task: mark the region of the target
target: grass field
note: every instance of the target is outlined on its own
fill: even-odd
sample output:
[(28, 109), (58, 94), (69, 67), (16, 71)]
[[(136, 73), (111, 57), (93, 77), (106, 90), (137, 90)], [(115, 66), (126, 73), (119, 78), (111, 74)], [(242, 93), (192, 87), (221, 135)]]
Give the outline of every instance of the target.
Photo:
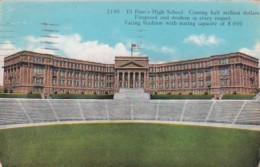
[(105, 166), (127, 166), (131, 167), (142, 166), (157, 166), (164, 167), (168, 166), (181, 167), (256, 167), (258, 162), (260, 142), (260, 131), (255, 131), (207, 127), (174, 125), (131, 123), (115, 123), (111, 124), (87, 124), (46, 126), (22, 128), (0, 130), (0, 161), (4, 167), (52, 167)]

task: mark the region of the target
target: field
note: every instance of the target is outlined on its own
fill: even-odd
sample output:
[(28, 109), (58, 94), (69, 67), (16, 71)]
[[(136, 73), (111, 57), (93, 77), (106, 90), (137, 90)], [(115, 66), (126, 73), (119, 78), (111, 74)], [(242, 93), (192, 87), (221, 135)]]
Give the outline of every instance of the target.
[(259, 154), (260, 140), (260, 132), (256, 131), (220, 128), (176, 125), (156, 124), (128, 123), (112, 123), (110, 124), (89, 124), (63, 125), (32, 127), (0, 130), (0, 161), (4, 167), (47, 167), (51, 166), (55, 167), (102, 166), (150, 166), (155, 166), (194, 167), (253, 167), (257, 166)]

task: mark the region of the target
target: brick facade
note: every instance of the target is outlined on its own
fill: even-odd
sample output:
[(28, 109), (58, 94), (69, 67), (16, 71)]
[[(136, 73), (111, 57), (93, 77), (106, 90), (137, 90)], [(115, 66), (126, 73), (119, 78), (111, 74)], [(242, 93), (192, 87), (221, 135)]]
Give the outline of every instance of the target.
[(144, 56), (124, 57), (115, 57), (115, 64), (108, 64), (85, 61), (60, 57), (47, 54), (43, 54), (26, 51), (22, 51), (4, 58), (4, 85), (9, 91), (25, 93), (32, 92), (39, 92), (45, 94), (51, 94), (55, 92), (62, 93), (94, 93), (94, 92), (103, 94), (106, 93), (112, 94), (118, 91), (121, 87), (130, 88), (144, 88), (145, 91), (151, 93), (181, 93), (186, 94), (191, 93), (198, 94), (206, 92), (215, 94), (220, 93), (231, 93), (235, 91), (238, 93), (253, 93), (255, 89), (259, 87), (259, 76), (258, 59), (239, 52), (227, 54), (211, 56), (206, 58), (157, 64), (149, 64), (149, 58)]

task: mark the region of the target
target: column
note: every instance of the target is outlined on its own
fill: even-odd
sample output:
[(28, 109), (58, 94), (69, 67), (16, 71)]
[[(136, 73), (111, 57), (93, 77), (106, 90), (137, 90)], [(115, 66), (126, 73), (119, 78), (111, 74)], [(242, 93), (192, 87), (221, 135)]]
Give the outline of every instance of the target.
[(135, 88), (135, 72), (133, 72), (133, 88)]
[(115, 78), (116, 88), (119, 89), (119, 72), (117, 70), (116, 80)]
[(138, 75), (139, 79), (138, 83), (138, 87), (141, 88), (141, 72), (139, 72)]
[(130, 88), (130, 72), (128, 70), (128, 84), (127, 88)]
[(125, 88), (125, 72), (123, 72), (122, 75), (122, 87)]

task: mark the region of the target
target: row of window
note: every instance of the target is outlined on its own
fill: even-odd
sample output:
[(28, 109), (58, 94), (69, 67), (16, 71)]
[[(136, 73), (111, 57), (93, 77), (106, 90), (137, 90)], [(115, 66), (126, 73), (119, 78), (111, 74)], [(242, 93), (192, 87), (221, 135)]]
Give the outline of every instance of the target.
[[(99, 80), (104, 80), (105, 76), (106, 75), (94, 73), (86, 73), (74, 72), (74, 73), (70, 71), (68, 72), (67, 73), (67, 77), (70, 78), (77, 78), (88, 79), (86, 78), (91, 79), (93, 79), (94, 76), (94, 80), (98, 80), (99, 77), (101, 79)], [(64, 71), (60, 71), (60, 73), (57, 71), (53, 71), (53, 76), (60, 76), (61, 78), (66, 76), (66, 72)], [(112, 75), (107, 75), (107, 80), (110, 81), (114, 80), (114, 76)]]
[[(66, 80), (62, 79), (60, 79), (59, 82), (59, 86), (68, 86), (79, 87), (79, 86), (83, 87), (87, 87), (92, 88), (93, 85), (95, 89), (96, 88), (104, 88), (105, 84), (104, 82), (97, 82), (99, 81), (91, 82), (87, 82), (84, 80), (74, 80), (74, 84), (73, 85), (73, 80), (67, 80), (67, 83)], [(58, 83), (57, 79), (53, 79), (52, 82), (53, 86), (57, 86), (58, 84)], [(107, 83), (107, 88), (112, 88), (113, 84), (114, 83)]]
[(114, 72), (114, 68), (112, 67), (105, 67), (93, 65), (89, 65), (76, 63), (61, 61), (54, 61), (54, 65), (60, 67), (65, 67), (79, 69), (93, 71), (110, 72)]
[[(199, 78), (203, 78), (204, 76), (204, 72), (202, 71), (200, 72), (192, 72), (178, 73), (166, 74), (162, 75), (164, 74), (156, 75), (150, 75), (149, 79), (151, 80), (149, 81), (156, 81), (156, 77), (159, 81), (162, 81), (164, 77), (164, 81), (165, 79), (166, 81), (171, 79), (172, 80), (176, 79), (174, 78), (181, 79), (188, 79), (190, 73), (191, 78), (194, 79), (197, 77)], [(205, 72), (207, 77), (211, 76), (210, 75), (210, 71), (207, 71)]]
[(207, 62), (201, 62), (186, 64), (179, 65), (175, 65), (160, 67), (150, 67), (150, 72), (159, 72), (170, 71), (185, 70), (190, 69), (201, 68), (205, 68), (210, 66), (210, 62), (209, 61)]
[[(160, 83), (150, 83), (150, 88), (154, 89), (158, 88), (156, 89), (162, 89), (177, 88), (175, 87), (180, 88), (186, 88), (190, 87), (190, 83), (191, 85), (191, 87), (195, 87), (199, 86), (200, 87), (204, 87), (204, 80), (200, 80), (198, 81), (190, 81), (192, 82), (184, 81), (178, 81), (177, 84), (177, 86), (175, 82), (168, 83), (170, 82)], [(206, 86), (210, 86), (211, 82), (210, 80), (206, 80)]]

